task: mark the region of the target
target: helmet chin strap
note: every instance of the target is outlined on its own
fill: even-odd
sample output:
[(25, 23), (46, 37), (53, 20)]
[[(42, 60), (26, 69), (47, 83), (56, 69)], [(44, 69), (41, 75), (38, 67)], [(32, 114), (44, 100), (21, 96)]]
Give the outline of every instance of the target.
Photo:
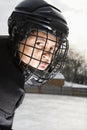
[(25, 81), (25, 86), (30, 86), (28, 85), (33, 86), (41, 86), (43, 83), (44, 82), (45, 84), (46, 80), (45, 81), (40, 79), (39, 81), (35, 75), (33, 75), (29, 78), (27, 79), (29, 80)]
[[(29, 66), (30, 69), (25, 70), (24, 72), (25, 82), (26, 87), (27, 86), (31, 85), (29, 86), (40, 86), (46, 82), (48, 81), (45, 79), (44, 78), (44, 74), (45, 72), (38, 70), (35, 69)], [(30, 71), (32, 68), (33, 71), (32, 72)], [(42, 76), (37, 76), (40, 75)], [(34, 70), (34, 74), (33, 72)], [(36, 71), (36, 75), (35, 73)]]

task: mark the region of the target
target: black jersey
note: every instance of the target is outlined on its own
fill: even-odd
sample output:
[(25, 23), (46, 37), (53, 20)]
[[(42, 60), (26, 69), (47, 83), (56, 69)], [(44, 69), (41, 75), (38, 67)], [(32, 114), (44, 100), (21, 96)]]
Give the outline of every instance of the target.
[(15, 63), (13, 57), (12, 57), (10, 52), (9, 49), (8, 45), (9, 39), (8, 41), (8, 36), (0, 36), (0, 130), (10, 130), (12, 126), (13, 118), (15, 110), (21, 103), (24, 96), (24, 78), (22, 73), (18, 66)]

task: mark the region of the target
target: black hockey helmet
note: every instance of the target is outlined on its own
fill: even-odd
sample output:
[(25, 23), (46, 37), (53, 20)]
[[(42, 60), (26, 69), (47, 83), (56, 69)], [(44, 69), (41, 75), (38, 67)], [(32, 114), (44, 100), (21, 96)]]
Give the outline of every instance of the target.
[[(12, 40), (11, 49), (14, 54), (15, 57), (18, 62), (19, 65), (22, 69), (24, 73), (26, 83), (30, 84), (31, 85), (40, 85), (44, 83), (51, 78), (53, 78), (58, 71), (62, 68), (67, 54), (68, 48), (68, 42), (67, 38), (69, 30), (67, 24), (67, 23), (60, 10), (49, 4), (46, 1), (42, 0), (25, 0), (19, 4), (12, 13), (8, 20), (9, 32), (11, 40)], [(25, 42), (29, 36), (29, 33), (33, 32), (31, 31), (33, 30), (37, 31), (36, 37), (38, 37), (38, 32), (41, 31), (46, 33), (47, 34), (47, 38), (46, 39), (48, 38), (48, 34), (51, 34), (55, 36), (56, 38), (56, 44), (59, 44), (59, 46), (54, 55), (54, 51), (53, 53), (53, 57), (50, 64), (49, 65), (46, 70), (39, 70), (37, 66), (37, 68), (30, 66), (28, 65), (30, 64), (24, 65), (27, 67), (23, 67), (23, 62), (20, 57), (19, 54), (19, 47), (21, 43), (24, 39), (26, 39)], [(57, 42), (57, 38), (59, 39)], [(42, 60), (38, 61), (41, 62)], [(31, 58), (33, 58), (32, 55)], [(46, 43), (45, 44), (46, 46)], [(26, 47), (26, 44), (25, 45)], [(23, 52), (22, 53), (23, 55)]]

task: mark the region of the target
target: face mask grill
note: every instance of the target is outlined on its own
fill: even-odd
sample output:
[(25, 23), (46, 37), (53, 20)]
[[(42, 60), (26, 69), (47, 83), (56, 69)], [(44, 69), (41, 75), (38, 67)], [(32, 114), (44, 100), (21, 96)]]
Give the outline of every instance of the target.
[(35, 28), (28, 32), (27, 33), (24, 39), (19, 42), (17, 51), (17, 55), (19, 58), (19, 66), (21, 66), (25, 79), (25, 84), (28, 85), (38, 85), (38, 86), (45, 83), (45, 82), (51, 78), (55, 77), (54, 76), (59, 70), (63, 66), (64, 60), (66, 56), (68, 48), (68, 43), (66, 39), (64, 37), (61, 41), (61, 38), (59, 36), (55, 35), (53, 35), (47, 31), (43, 31)]

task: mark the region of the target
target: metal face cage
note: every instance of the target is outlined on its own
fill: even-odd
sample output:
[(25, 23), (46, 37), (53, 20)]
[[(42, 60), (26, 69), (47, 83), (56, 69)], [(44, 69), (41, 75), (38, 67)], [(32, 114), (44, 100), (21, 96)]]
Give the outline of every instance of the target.
[(17, 54), (19, 58), (19, 66), (23, 67), (22, 68), (25, 79), (25, 85), (38, 85), (38, 86), (45, 83), (45, 82), (54, 77), (57, 72), (62, 68), (67, 54), (68, 48), (68, 43), (67, 39), (63, 36), (62, 38), (56, 34), (54, 35), (48, 32), (49, 31), (44, 31), (40, 29), (36, 28), (32, 28), (34, 29), (29, 30), (26, 34), (25, 38), (19, 42), (17, 52)]

